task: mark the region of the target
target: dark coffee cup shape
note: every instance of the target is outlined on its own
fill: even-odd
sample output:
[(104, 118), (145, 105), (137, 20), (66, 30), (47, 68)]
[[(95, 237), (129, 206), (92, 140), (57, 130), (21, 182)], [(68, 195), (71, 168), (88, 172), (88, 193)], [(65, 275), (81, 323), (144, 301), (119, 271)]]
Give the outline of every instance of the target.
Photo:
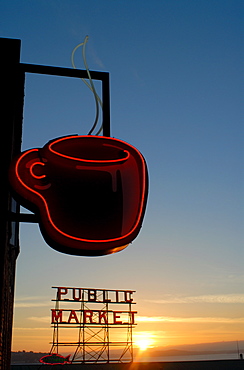
[(55, 139), (49, 142), (42, 148), (31, 149), (21, 153), (12, 163), (10, 169), (10, 182), (22, 205), (39, 215), (40, 228), (44, 238), (51, 247), (59, 251), (70, 254), (92, 256), (110, 254), (124, 249), (139, 234), (145, 211), (148, 189), (148, 179), (146, 163), (141, 153), (135, 148), (129, 144), (117, 139), (100, 136), (79, 136), (74, 135)]

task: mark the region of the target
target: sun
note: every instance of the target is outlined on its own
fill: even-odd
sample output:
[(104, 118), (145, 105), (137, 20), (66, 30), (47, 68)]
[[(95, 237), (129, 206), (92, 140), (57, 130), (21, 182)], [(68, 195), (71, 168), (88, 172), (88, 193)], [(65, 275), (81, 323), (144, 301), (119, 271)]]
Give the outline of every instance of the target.
[(154, 340), (151, 333), (139, 333), (141, 334), (137, 334), (134, 342), (135, 346), (136, 346), (141, 350), (139, 351), (144, 351), (149, 348), (153, 347), (154, 341)]
[(150, 347), (150, 343), (151, 344), (149, 339), (141, 339), (135, 342), (136, 346), (138, 346), (141, 351), (143, 351)]

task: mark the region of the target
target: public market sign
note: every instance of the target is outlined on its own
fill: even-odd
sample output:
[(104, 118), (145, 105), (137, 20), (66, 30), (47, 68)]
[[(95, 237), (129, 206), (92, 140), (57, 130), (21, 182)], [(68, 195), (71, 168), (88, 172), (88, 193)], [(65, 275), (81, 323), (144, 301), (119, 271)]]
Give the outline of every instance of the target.
[[(58, 303), (58, 308), (51, 309), (51, 324), (78, 325), (76, 324), (91, 325), (135, 325), (135, 315), (137, 312), (131, 310), (131, 305), (135, 303), (132, 297), (134, 291), (128, 290), (113, 290), (95, 289), (79, 288), (57, 287), (52, 287), (57, 289), (55, 302)], [(66, 307), (63, 310), (60, 306), (60, 302), (66, 303), (70, 303), (74, 302), (84, 304), (86, 308), (70, 309)], [(111, 305), (118, 307), (118, 304), (129, 305), (129, 309), (125, 310), (111, 309)], [(95, 303), (102, 305), (102, 309), (91, 308), (90, 305)]]

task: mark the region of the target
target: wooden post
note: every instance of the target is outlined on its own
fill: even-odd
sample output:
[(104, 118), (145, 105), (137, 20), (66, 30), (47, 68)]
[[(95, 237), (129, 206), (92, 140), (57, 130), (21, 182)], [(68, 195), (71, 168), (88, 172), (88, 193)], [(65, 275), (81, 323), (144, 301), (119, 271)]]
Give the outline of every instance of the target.
[(10, 220), (9, 215), (11, 211), (17, 213), (19, 212), (19, 207), (11, 197), (8, 182), (8, 169), (13, 156), (20, 151), (22, 134), (23, 98), (24, 100), (24, 73), (19, 69), (20, 51), (21, 44), (20, 40), (0, 38), (0, 48), (1, 52), (0, 65), (0, 88), (1, 92), (0, 107), (1, 135), (0, 153), (1, 175), (0, 202), (0, 210), (1, 214), (0, 221), (0, 370), (10, 370), (11, 348), (13, 313), (14, 291), (15, 271), (16, 259), (19, 252), (19, 233), (18, 222)]

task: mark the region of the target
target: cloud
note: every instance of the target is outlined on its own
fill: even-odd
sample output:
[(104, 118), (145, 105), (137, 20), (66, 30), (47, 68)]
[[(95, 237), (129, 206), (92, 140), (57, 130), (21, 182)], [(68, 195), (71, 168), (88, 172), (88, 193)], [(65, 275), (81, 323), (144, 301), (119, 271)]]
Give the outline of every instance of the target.
[(27, 303), (21, 302), (20, 303), (16, 303), (15, 306), (17, 308), (21, 308), (36, 307), (43, 307), (50, 306), (50, 303), (36, 302), (37, 303), (29, 302), (25, 302)]
[(45, 300), (50, 298), (46, 296), (19, 296), (21, 297), (17, 297), (16, 296), (15, 301), (19, 302), (17, 301), (26, 301), (33, 300), (31, 301), (36, 300), (41, 300), (39, 299)]
[(152, 317), (148, 316), (138, 316), (136, 319), (137, 322), (153, 323), (160, 322), (165, 322), (194, 323), (232, 323), (230, 324), (237, 323), (244, 323), (244, 317), (242, 318), (236, 318), (216, 317), (177, 317), (157, 316)]
[(50, 320), (50, 316), (46, 316), (38, 317), (32, 316), (28, 318), (28, 320), (35, 321), (39, 322), (50, 323), (51, 319)]
[(47, 297), (33, 296), (25, 296), (27, 297), (22, 297), (16, 298), (14, 304), (15, 308), (20, 308), (37, 307), (43, 307), (50, 306), (50, 300), (46, 300), (48, 299)]
[(165, 299), (154, 300), (150, 300), (151, 303), (165, 304), (174, 303), (174, 304), (179, 303), (210, 303), (240, 303), (244, 303), (244, 294), (226, 294), (224, 295), (212, 295), (190, 296), (186, 297), (178, 296), (180, 297), (174, 296), (168, 296), (167, 295)]
[(105, 66), (104, 64), (98, 55), (95, 49), (94, 45), (90, 45), (90, 52), (93, 63), (99, 67), (99, 68), (103, 70), (107, 68)]
[(14, 327), (13, 330), (14, 332), (19, 331), (20, 331), (22, 335), (23, 333), (28, 331), (32, 332), (37, 331), (45, 331), (50, 332), (50, 328), (42, 327), (36, 327), (38, 328), (34, 327)]

